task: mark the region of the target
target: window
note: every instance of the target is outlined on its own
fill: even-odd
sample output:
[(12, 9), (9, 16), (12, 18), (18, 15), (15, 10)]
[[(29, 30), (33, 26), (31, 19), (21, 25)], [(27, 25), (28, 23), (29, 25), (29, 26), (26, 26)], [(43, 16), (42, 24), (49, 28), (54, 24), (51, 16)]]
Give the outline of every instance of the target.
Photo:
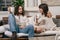
[(11, 5), (12, 0), (0, 0), (0, 11), (7, 11), (7, 7), (10, 5)]
[(38, 5), (41, 4), (41, 0), (24, 0), (25, 2), (25, 10), (30, 11), (34, 11), (38, 10)]

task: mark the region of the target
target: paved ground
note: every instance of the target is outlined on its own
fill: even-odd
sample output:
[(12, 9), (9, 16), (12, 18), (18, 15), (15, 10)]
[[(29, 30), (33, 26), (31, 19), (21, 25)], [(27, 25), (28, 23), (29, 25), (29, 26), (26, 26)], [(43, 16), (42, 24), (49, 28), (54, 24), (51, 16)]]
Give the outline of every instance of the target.
[(43, 37), (39, 37), (29, 38), (29, 40), (55, 40), (55, 36), (47, 36)]

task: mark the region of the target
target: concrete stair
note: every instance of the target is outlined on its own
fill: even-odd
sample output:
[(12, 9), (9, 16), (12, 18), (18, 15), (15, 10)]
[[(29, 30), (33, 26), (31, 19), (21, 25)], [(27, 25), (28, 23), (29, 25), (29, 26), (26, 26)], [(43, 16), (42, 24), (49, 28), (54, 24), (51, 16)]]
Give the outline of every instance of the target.
[[(0, 40), (11, 40), (11, 38), (0, 38)], [(26, 38), (17, 38), (17, 40), (29, 40)]]

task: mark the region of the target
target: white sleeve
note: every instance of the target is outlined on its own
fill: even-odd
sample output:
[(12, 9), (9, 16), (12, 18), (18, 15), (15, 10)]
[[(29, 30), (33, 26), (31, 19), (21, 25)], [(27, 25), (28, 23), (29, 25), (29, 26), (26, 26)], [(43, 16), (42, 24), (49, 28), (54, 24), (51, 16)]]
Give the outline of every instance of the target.
[(50, 30), (53, 30), (56, 26), (56, 25), (51, 18), (51, 22), (52, 26)]
[(56, 26), (53, 21), (52, 18), (47, 18), (46, 22), (47, 20), (47, 24), (46, 25), (49, 30), (53, 30)]
[(38, 21), (39, 23), (43, 20), (44, 20), (46, 19), (42, 17), (42, 19), (41, 17)]
[(42, 21), (42, 18), (41, 18), (37, 21), (40, 22)]

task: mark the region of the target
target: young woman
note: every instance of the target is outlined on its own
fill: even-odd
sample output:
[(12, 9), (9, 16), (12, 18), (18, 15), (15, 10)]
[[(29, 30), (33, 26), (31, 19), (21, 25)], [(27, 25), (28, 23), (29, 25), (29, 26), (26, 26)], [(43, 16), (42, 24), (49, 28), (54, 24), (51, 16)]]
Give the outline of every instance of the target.
[(51, 13), (49, 12), (48, 5), (46, 4), (40, 4), (39, 6), (39, 10), (42, 16), (41, 15), (40, 19), (38, 19), (39, 28), (38, 26), (37, 28), (37, 32), (41, 32), (43, 30), (53, 30), (55, 28), (53, 27), (57, 27), (56, 26), (53, 22)]

